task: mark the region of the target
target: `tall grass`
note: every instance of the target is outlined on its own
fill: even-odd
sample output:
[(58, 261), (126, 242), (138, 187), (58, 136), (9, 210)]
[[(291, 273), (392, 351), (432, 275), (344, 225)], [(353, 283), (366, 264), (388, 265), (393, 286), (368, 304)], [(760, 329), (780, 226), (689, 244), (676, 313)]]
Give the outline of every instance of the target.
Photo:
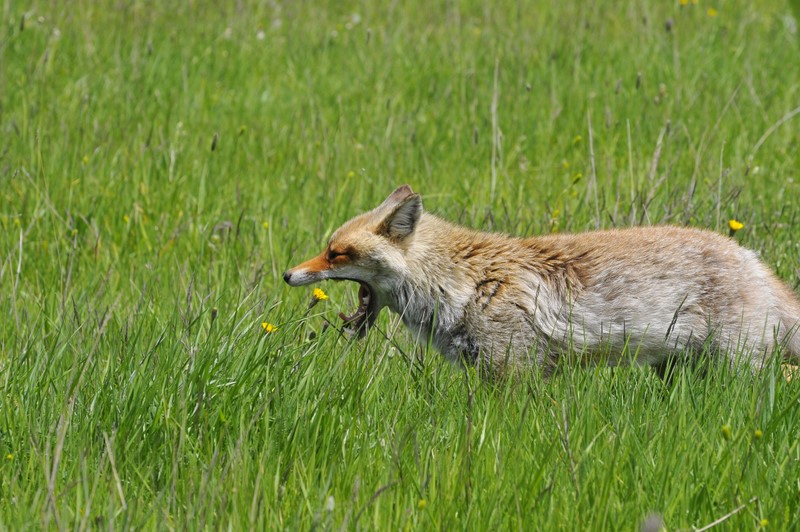
[(731, 529), (800, 527), (800, 389), (773, 368), (756, 377), (711, 368), (705, 376), (687, 367), (664, 383), (647, 370), (569, 369), (547, 382), (537, 376), (491, 385), (412, 344), (396, 319), (384, 314), (366, 340), (351, 342), (324, 324), (355, 304), (354, 289), (346, 283), (325, 286), (329, 299), (309, 308), (311, 292), (282, 285), (283, 269), (319, 250), (337, 224), (375, 204), (405, 181), (423, 194), (426, 208), (468, 226), (524, 234), (660, 223), (691, 225), (726, 232), (730, 217), (746, 224), (735, 237), (761, 254), (787, 282), (798, 284), (800, 92), (797, 24), (784, 2), (556, 2), (545, 4), (456, 2), (160, 3), (74, 1), (0, 4), (0, 313), (0, 528), (400, 528), (633, 529), (654, 513), (670, 528), (702, 527), (720, 519)]

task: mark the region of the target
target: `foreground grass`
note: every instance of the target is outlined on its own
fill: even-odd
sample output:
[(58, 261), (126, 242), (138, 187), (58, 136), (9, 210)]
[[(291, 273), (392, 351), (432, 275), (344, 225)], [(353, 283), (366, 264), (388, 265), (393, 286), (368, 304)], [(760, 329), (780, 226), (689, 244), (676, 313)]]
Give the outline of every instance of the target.
[(670, 529), (705, 525), (738, 509), (724, 524), (733, 528), (800, 527), (800, 389), (772, 369), (755, 378), (714, 370), (704, 377), (685, 369), (667, 386), (646, 370), (568, 370), (548, 383), (536, 377), (490, 386), (410, 344), (396, 322), (384, 316), (366, 341), (349, 342), (322, 324), (355, 303), (351, 285), (325, 286), (331, 299), (308, 309), (310, 293), (281, 285), (283, 268), (319, 250), (330, 231), (349, 216), (372, 206), (402, 181), (423, 192), (427, 208), (474, 227), (528, 233), (652, 223), (678, 223), (725, 231), (729, 217), (746, 223), (736, 238), (760, 252), (785, 280), (798, 282), (798, 123), (791, 113), (800, 103), (797, 38), (783, 3), (670, 4), (565, 3), (528, 8), (508, 2), (438, 6), (344, 3), (231, 7), (202, 3), (170, 9), (139, 3), (125, 4), (69, 3), (3, 4), (0, 34), (0, 227), (0, 453), (0, 528), (207, 527), (635, 528), (649, 513), (659, 513)]

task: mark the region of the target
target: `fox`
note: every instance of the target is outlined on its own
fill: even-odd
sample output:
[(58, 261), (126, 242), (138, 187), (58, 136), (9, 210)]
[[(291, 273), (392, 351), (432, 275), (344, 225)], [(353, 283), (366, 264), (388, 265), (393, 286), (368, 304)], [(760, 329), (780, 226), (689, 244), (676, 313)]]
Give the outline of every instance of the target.
[(339, 313), (344, 325), (361, 338), (372, 327), (384, 307), (397, 314), (417, 342), (431, 345), (453, 363), (476, 367), (486, 376), (500, 376), (537, 367), (549, 377), (562, 364), (651, 366), (661, 375), (678, 360), (710, 357), (732, 364), (742, 362), (758, 372), (776, 351), (797, 365), (800, 354), (800, 302), (791, 288), (781, 280), (752, 251), (737, 244), (733, 238), (707, 230), (664, 225), (521, 237), (464, 228), (424, 211), (421, 196), (405, 184), (396, 189), (379, 206), (344, 223), (331, 237), (321, 254), (284, 272), (283, 280), (293, 288), (332, 279), (358, 282), (358, 308), (350, 315)]

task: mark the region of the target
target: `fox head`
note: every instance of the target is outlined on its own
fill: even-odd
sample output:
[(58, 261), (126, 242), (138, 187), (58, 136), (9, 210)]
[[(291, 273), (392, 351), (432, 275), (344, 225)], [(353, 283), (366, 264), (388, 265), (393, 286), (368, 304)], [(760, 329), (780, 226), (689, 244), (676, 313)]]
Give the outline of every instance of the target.
[(374, 322), (378, 313), (387, 303), (384, 295), (392, 291), (392, 281), (402, 274), (405, 267), (404, 250), (412, 238), (422, 214), (422, 203), (419, 194), (414, 193), (408, 185), (403, 185), (395, 190), (386, 200), (375, 209), (351, 219), (334, 232), (321, 254), (286, 271), (283, 277), (286, 283), (292, 286), (302, 286), (329, 279), (354, 281), (360, 283), (359, 298), (359, 309), (351, 316), (341, 315), (347, 325), (352, 325), (361, 336)]

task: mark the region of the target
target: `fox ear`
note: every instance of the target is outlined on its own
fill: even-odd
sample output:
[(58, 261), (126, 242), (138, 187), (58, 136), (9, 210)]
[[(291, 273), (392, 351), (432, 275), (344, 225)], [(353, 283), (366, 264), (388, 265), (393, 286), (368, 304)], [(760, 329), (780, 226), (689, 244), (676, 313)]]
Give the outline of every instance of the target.
[(393, 191), (378, 208), (383, 210), (384, 209), (395, 208), (398, 204), (415, 194), (409, 185), (404, 184)]
[[(392, 209), (381, 222), (378, 227), (378, 234), (384, 235), (392, 240), (401, 240), (412, 234), (415, 230), (422, 213), (422, 203), (419, 194), (412, 193), (410, 187), (404, 186), (411, 193), (393, 204)], [(386, 200), (385, 204), (396, 194), (401, 191), (404, 187), (400, 187)]]

